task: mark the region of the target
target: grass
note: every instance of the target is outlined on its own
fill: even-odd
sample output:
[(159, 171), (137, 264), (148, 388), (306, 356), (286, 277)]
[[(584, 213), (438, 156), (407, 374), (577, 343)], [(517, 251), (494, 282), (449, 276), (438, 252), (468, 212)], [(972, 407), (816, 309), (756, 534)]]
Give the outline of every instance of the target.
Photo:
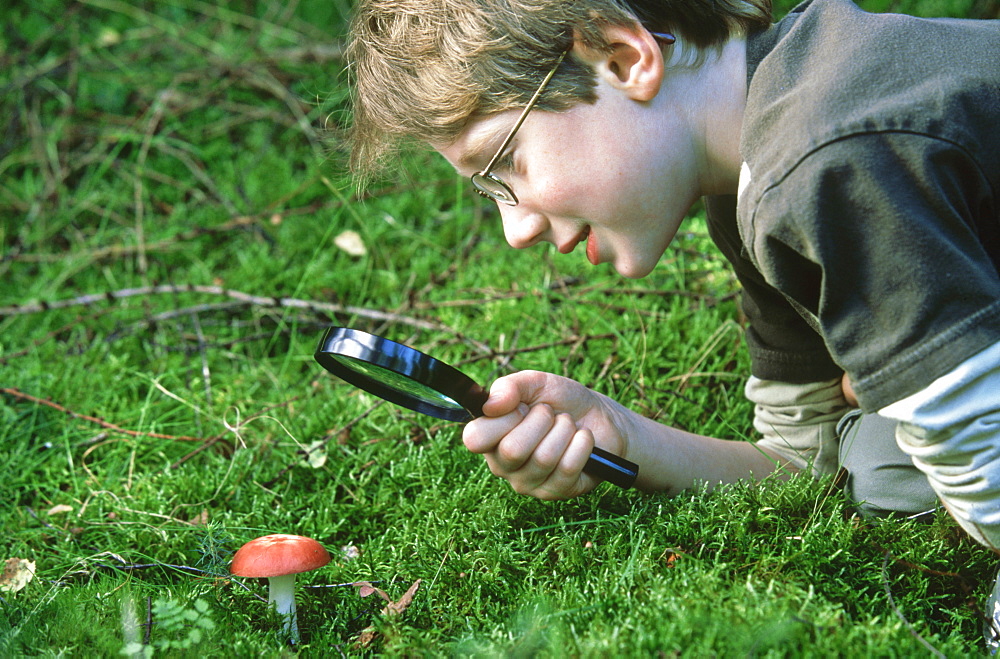
[[(325, 374), (310, 357), (325, 327), (336, 322), (383, 333), (454, 362), (483, 383), (512, 370), (535, 368), (568, 374), (656, 419), (705, 434), (750, 439), (750, 409), (740, 390), (748, 369), (735, 302), (736, 285), (696, 213), (650, 278), (631, 283), (574, 255), (506, 250), (495, 210), (477, 200), (440, 160), (419, 152), (405, 155), (408, 175), (386, 181), (360, 199), (341, 170), (336, 131), (348, 114), (338, 48), (347, 2), (140, 3), (42, 0), (5, 8), (0, 42), (3, 137), (0, 141), (0, 369), (1, 557), (33, 560), (35, 578), (18, 592), (0, 592), (0, 655), (114, 656), (125, 648), (175, 656), (342, 654), (897, 656), (927, 653), (926, 644), (949, 656), (981, 652), (980, 609), (992, 582), (996, 564), (943, 515), (930, 522), (860, 523), (826, 483), (799, 479), (668, 498), (602, 488), (578, 501), (547, 503), (517, 496), (460, 445), (460, 428), (384, 405)], [(264, 602), (264, 584), (227, 575), (231, 552), (251, 538), (278, 531), (320, 539), (335, 557), (328, 567), (299, 579), (301, 647), (288, 648)], [(370, 581), (396, 601), (419, 579), (413, 602), (398, 616), (384, 616), (379, 596), (362, 597), (354, 582)], [(346, 230), (359, 233), (367, 254), (354, 257), (335, 243)], [(958, 15), (987, 9), (970, 2), (943, 8)]]

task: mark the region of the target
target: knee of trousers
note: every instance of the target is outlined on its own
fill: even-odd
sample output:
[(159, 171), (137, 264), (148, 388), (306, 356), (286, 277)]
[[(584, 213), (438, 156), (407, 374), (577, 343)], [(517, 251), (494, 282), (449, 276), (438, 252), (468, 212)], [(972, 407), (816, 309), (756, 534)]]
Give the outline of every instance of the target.
[(856, 409), (844, 417), (838, 426), (839, 448), (839, 462), (845, 476), (842, 482), (845, 493), (862, 515), (879, 517), (895, 514), (913, 515), (935, 509), (940, 503), (925, 475), (915, 467), (912, 459), (899, 448), (895, 436), (896, 422), (876, 414), (865, 414)]

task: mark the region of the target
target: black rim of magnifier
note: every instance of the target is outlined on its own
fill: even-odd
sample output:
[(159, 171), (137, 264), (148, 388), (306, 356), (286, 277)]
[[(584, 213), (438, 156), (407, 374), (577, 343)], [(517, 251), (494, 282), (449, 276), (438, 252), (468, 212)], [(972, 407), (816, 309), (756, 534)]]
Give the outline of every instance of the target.
[[(315, 354), (315, 359), (326, 369), (349, 383), (390, 402), (424, 414), (449, 421), (466, 422), (483, 415), (482, 407), (488, 398), (488, 392), (472, 379), (451, 366), (413, 348), (360, 330), (332, 326), (325, 334)], [(631, 488), (638, 475), (638, 465), (595, 446), (584, 469), (589, 474), (625, 489)], [(449, 398), (459, 406), (437, 405), (425, 399), (388, 385), (383, 381), (346, 366), (336, 357), (342, 357), (380, 367)]]
[[(447, 364), (413, 348), (360, 330), (332, 326), (326, 333), (315, 355), (316, 360), (327, 370), (348, 382), (388, 401), (424, 414), (450, 421), (465, 422), (482, 415), (482, 407), (488, 397), (488, 392), (468, 376)], [(336, 358), (344, 357), (376, 366), (404, 377), (416, 384), (434, 391), (454, 401), (461, 407), (436, 404), (386, 384), (375, 378), (350, 368)]]

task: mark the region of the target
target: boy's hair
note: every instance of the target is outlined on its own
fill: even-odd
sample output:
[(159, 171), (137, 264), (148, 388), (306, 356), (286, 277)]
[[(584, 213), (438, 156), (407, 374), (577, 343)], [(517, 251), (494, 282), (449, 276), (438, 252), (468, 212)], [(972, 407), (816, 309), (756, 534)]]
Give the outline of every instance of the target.
[[(447, 144), (456, 139), (470, 119), (524, 106), (558, 56), (572, 46), (574, 36), (591, 49), (610, 50), (602, 29), (610, 25), (642, 25), (651, 30), (671, 33), (700, 51), (719, 46), (732, 37), (771, 24), (771, 0), (360, 0), (356, 6), (347, 53), (354, 96), (351, 140), (351, 167), (361, 177), (374, 173), (401, 140), (412, 139), (427, 143)], [(594, 102), (594, 71), (572, 58), (566, 58), (537, 105), (541, 110), (562, 111), (580, 102)]]

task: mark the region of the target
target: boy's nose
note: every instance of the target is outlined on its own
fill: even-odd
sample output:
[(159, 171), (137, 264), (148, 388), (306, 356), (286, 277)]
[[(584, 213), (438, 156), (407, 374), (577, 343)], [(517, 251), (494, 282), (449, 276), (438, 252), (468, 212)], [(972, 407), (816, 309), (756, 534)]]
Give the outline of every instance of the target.
[(513, 247), (519, 249), (530, 247), (545, 239), (548, 228), (548, 223), (542, 214), (525, 209), (521, 206), (506, 206), (499, 204), (506, 241)]

